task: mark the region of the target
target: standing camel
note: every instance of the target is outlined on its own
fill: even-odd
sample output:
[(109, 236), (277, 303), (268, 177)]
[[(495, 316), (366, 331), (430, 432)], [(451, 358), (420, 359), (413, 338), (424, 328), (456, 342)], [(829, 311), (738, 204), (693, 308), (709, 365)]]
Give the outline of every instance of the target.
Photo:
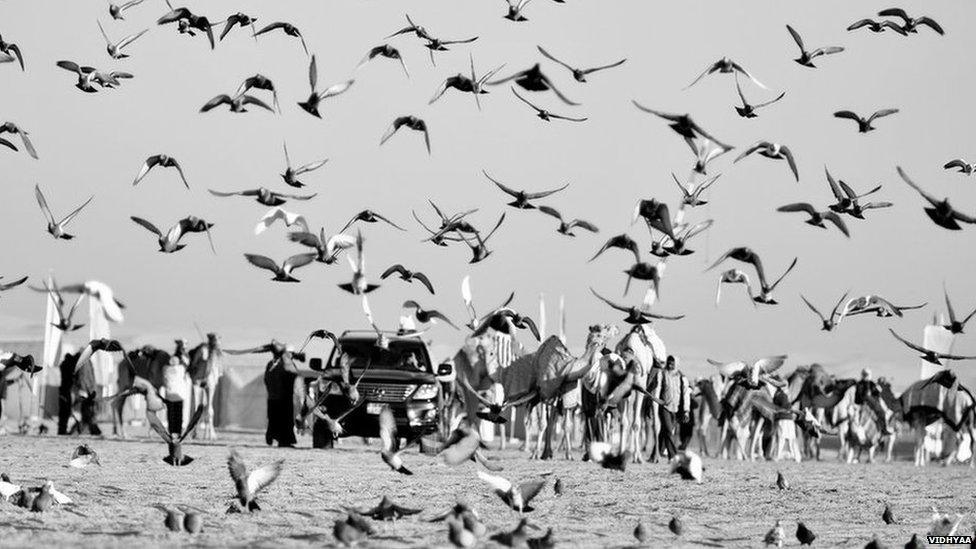
[(127, 352), (125, 356), (118, 365), (117, 388), (116, 393), (118, 397), (112, 399), (113, 433), (122, 438), (126, 438), (123, 419), (123, 411), (125, 403), (133, 388), (136, 377), (146, 379), (157, 391), (164, 385), (163, 371), (170, 361), (170, 354), (162, 350), (147, 345), (142, 348)]
[(208, 333), (206, 342), (202, 343), (190, 350), (190, 357), (188, 371), (193, 386), (190, 409), (195, 409), (199, 406), (204, 406), (204, 412), (200, 420), (200, 428), (193, 431), (193, 437), (197, 438), (199, 432), (203, 430), (202, 437), (208, 440), (216, 440), (214, 402), (220, 378), (223, 372), (222, 363), (223, 353), (220, 346), (220, 337), (214, 333)]
[[(631, 449), (635, 463), (644, 462), (643, 452), (649, 445), (654, 444), (651, 454), (652, 459), (658, 454), (657, 443), (659, 426), (657, 421), (659, 404), (653, 401), (649, 403), (649, 413), (645, 414), (645, 404), (644, 393), (634, 390), (620, 408), (621, 452)], [(640, 324), (634, 326), (631, 330), (617, 345), (615, 349), (616, 354), (632, 359), (638, 370), (635, 374), (634, 383), (642, 389), (646, 389), (648, 377), (655, 362), (664, 363), (667, 358), (667, 352), (664, 343), (649, 324)], [(645, 437), (645, 444), (641, 447), (640, 440), (642, 433)]]

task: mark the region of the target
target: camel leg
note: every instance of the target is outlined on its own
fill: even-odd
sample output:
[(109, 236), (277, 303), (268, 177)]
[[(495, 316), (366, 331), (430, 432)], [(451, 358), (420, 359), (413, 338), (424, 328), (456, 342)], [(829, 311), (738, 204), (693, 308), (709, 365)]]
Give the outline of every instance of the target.
[(563, 439), (565, 451), (564, 457), (567, 461), (572, 459), (571, 453), (572, 447), (572, 418), (573, 414), (569, 410), (565, 410), (562, 418), (563, 430)]
[(644, 458), (642, 450), (641, 452), (640, 438), (643, 431), (643, 416), (642, 411), (643, 407), (644, 395), (640, 393), (635, 393), (631, 395), (633, 401), (630, 412), (632, 419), (630, 427), (631, 446), (633, 453), (632, 459), (634, 463), (644, 463)]
[(548, 417), (546, 421), (546, 428), (544, 432), (545, 439), (543, 452), (540, 458), (544, 460), (552, 459), (553, 455), (552, 442), (552, 431), (555, 429), (559, 414), (558, 406), (552, 405), (549, 411)]
[(123, 418), (123, 410), (127, 397), (116, 398), (112, 407), (113, 415), (112, 413), (113, 421), (113, 434), (125, 440), (126, 437)]
[(523, 421), (523, 426), (524, 430), (522, 448), (521, 446), (521, 451), (527, 453), (529, 452), (530, 440), (530, 430), (532, 418), (533, 410), (526, 409), (524, 414)]
[(760, 447), (759, 451), (761, 452), (762, 431), (764, 426), (764, 419), (760, 419), (753, 422), (752, 433), (750, 439), (750, 448), (748, 458), (751, 462), (756, 460), (757, 446)]

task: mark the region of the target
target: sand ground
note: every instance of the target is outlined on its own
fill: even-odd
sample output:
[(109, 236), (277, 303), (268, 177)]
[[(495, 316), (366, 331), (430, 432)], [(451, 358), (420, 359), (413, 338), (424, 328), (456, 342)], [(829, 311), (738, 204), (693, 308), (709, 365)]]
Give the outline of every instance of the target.
[[(50, 478), (75, 504), (40, 515), (0, 502), (0, 546), (167, 546), (182, 545), (333, 546), (332, 525), (342, 506), (371, 506), (385, 493), (402, 505), (425, 509), (420, 516), (379, 525), (379, 534), (364, 547), (426, 547), (447, 545), (446, 527), (423, 520), (448, 508), (460, 496), (476, 507), (492, 532), (511, 528), (517, 520), (474, 475), (474, 464), (449, 469), (434, 458), (410, 451), (404, 456), (415, 476), (393, 474), (380, 460), (375, 447), (348, 440), (335, 450), (268, 449), (259, 433), (222, 434), (216, 443), (190, 443), (184, 451), (197, 460), (183, 469), (164, 465), (165, 445), (136, 426), (131, 440), (86, 439), (99, 452), (102, 465), (78, 469), (67, 467), (69, 453), (82, 439), (50, 436), (30, 437), (15, 435), (0, 437), (0, 468), (16, 482), (32, 485)], [(705, 482), (697, 485), (671, 476), (665, 463), (636, 465), (620, 473), (578, 461), (530, 461), (514, 449), (493, 452), (505, 468), (501, 474), (516, 481), (551, 472), (549, 484), (537, 499), (536, 510), (528, 515), (537, 526), (554, 528), (560, 547), (620, 547), (633, 545), (632, 530), (640, 518), (652, 532), (654, 547), (679, 546), (759, 547), (763, 536), (776, 519), (783, 519), (790, 545), (798, 545), (793, 535), (796, 520), (802, 519), (819, 537), (815, 545), (860, 547), (876, 533), (891, 546), (900, 546), (914, 533), (925, 534), (931, 507), (964, 514), (963, 533), (972, 532), (976, 513), (976, 472), (967, 466), (915, 468), (909, 463), (847, 465), (835, 462), (831, 451), (826, 462), (783, 463), (706, 460)], [(225, 463), (229, 444), (238, 448), (249, 464), (262, 464), (279, 457), (286, 459), (283, 475), (261, 498), (264, 511), (251, 515), (224, 514), (233, 494)], [(205, 531), (197, 535), (171, 533), (163, 527), (163, 515), (153, 504), (188, 504), (205, 510)], [(665, 527), (672, 514), (682, 517), (688, 531), (677, 539)], [(885, 501), (892, 505), (900, 524), (887, 526), (879, 518)], [(774, 486), (776, 471), (781, 469), (793, 485), (785, 492)], [(557, 476), (565, 485), (565, 493), (557, 498), (550, 487)]]

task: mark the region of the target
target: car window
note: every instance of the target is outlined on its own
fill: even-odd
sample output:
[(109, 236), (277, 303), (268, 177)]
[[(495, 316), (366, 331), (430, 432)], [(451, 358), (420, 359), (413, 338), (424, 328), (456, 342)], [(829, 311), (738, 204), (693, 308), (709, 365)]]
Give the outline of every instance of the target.
[(334, 356), (331, 365), (333, 367), (343, 367), (347, 366), (353, 369), (362, 369), (367, 367), (378, 369), (413, 371), (431, 373), (431, 367), (427, 355), (420, 346), (413, 343), (391, 341), (388, 349), (379, 348), (370, 341), (361, 342), (344, 342), (341, 346), (341, 352)]

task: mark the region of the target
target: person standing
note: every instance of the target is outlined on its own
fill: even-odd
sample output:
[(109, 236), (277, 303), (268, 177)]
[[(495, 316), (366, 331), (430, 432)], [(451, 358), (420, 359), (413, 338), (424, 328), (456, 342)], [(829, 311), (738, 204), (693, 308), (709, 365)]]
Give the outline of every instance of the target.
[(295, 416), (294, 391), (295, 381), (299, 373), (295, 361), (303, 362), (305, 358), (304, 353), (296, 353), (283, 344), (273, 341), (271, 345), (272, 359), (267, 363), (264, 375), (264, 381), (267, 393), (267, 416), (266, 443), (270, 446), (276, 441), (279, 447), (293, 447), (297, 442), (295, 431)]
[(678, 423), (687, 422), (689, 418), (690, 402), (690, 392), (687, 380), (683, 374), (677, 370), (677, 359), (672, 355), (668, 355), (663, 369), (655, 369), (648, 391), (651, 395), (659, 400), (658, 413), (659, 428), (658, 443), (662, 456), (666, 451), (669, 461), (677, 455), (676, 427)]

